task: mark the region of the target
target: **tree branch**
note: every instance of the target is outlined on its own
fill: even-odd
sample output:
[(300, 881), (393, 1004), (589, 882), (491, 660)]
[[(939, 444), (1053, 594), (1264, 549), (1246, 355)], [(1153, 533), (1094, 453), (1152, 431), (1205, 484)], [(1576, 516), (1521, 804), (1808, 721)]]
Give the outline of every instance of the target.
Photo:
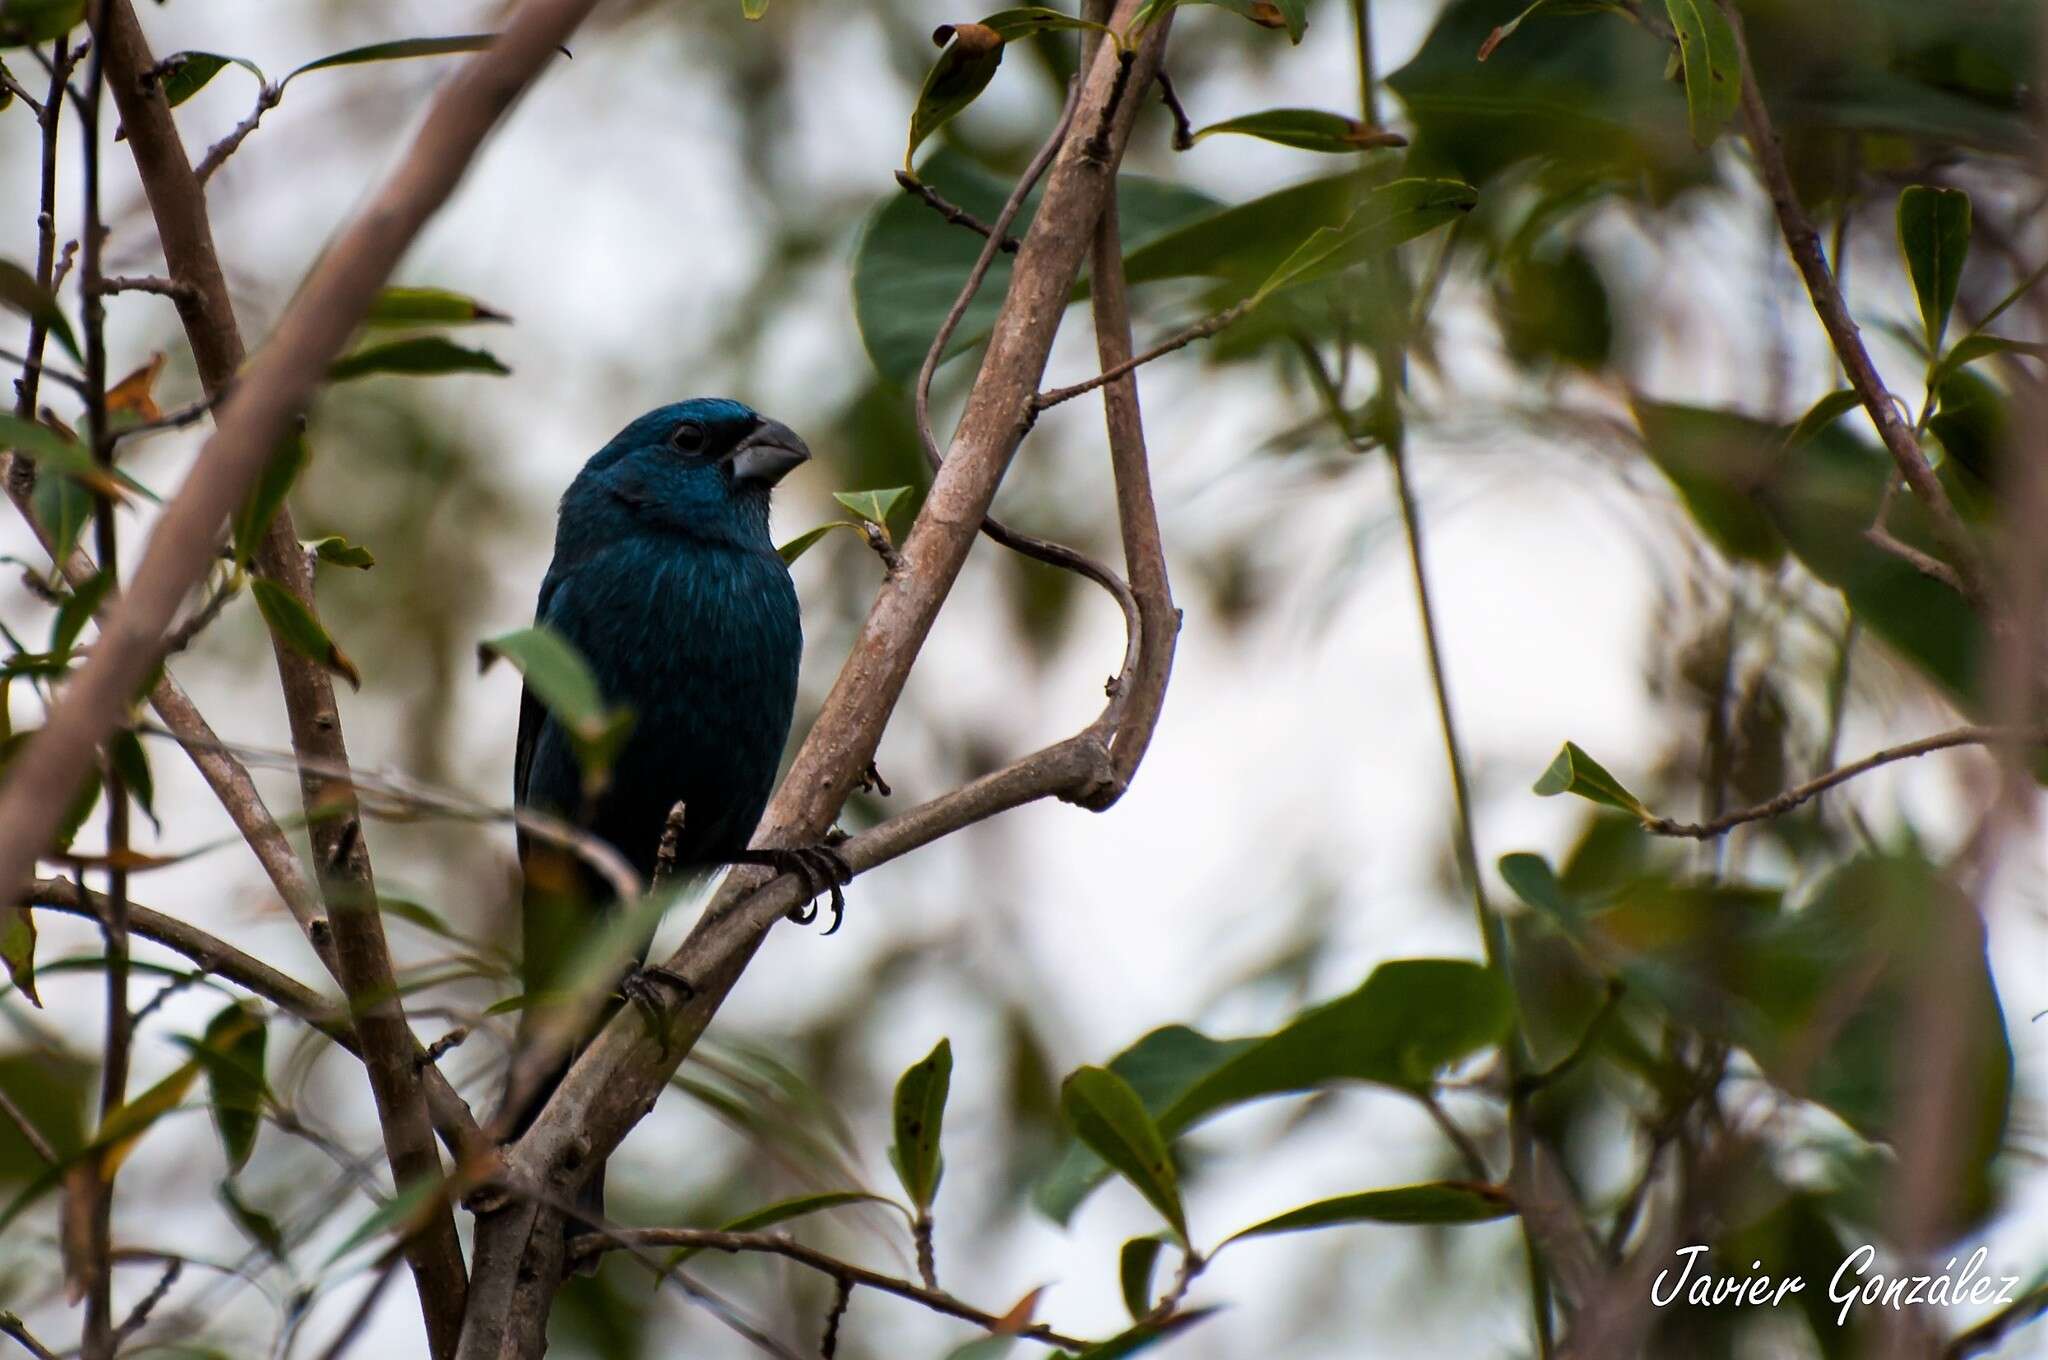
[[(0, 792), (0, 879), (20, 883), (50, 835), (56, 808), (81, 775), (92, 751), (123, 718), (128, 697), (160, 655), (165, 633), (189, 589), (212, 560), (222, 527), (248, 492), (407, 244), (448, 195), (487, 134), (595, 0), (530, 0), (489, 50), (469, 60), (441, 90), (411, 148), (383, 187), (323, 256), (273, 338), (235, 386), (197, 466), (159, 521), (131, 589), (110, 613), (92, 659), (75, 677)], [(141, 79), (152, 63), (126, 0), (112, 0), (96, 39), (113, 50), (114, 86), (174, 274), (198, 290), (199, 302), (180, 302), (181, 313), (216, 357), (239, 339), (186, 312), (224, 295), (196, 181), (171, 169), (163, 153), (177, 143), (160, 90)], [(336, 955), (352, 999), (395, 1175), (403, 1182), (439, 1173), (412, 1043), (393, 989), (373, 893), (357, 893), (337, 924)], [(465, 1278), (451, 1215), (444, 1211), (407, 1245), (436, 1356), (451, 1354), (460, 1325)], [(368, 862), (354, 817), (316, 823), (316, 847), (330, 825), (332, 839), (318, 866), (331, 887), (368, 886)], [(293, 711), (295, 741), (323, 734), (338, 746), (339, 725), (330, 702)], [(179, 270), (172, 250), (183, 249), (211, 278), (195, 278)], [(181, 194), (190, 201), (181, 215), (166, 201)], [(284, 581), (294, 583), (287, 556), (278, 554)]]
[(1988, 617), (1992, 606), (1983, 555), (1936, 476), (1912, 430), (1907, 426), (1869, 355), (1833, 277), (1820, 237), (1800, 202), (1779, 141), (1755, 78), (1742, 17), (1734, 0), (1716, 0), (1734, 35), (1741, 70), (1741, 100), (1748, 139), (1788, 248), (1845, 373), (1903, 477), (1928, 512), (1933, 532), (1953, 567), (1966, 598)]
[[(573, 1241), (570, 1252), (578, 1257), (605, 1250), (665, 1247), (682, 1247), (738, 1253), (746, 1252), (780, 1256), (829, 1276), (844, 1288), (865, 1287), (912, 1301), (943, 1315), (970, 1322), (994, 1333), (1004, 1322), (1002, 1317), (976, 1308), (946, 1292), (867, 1269), (808, 1246), (783, 1233), (726, 1231), (685, 1228), (612, 1229), (584, 1235)], [(1075, 1350), (1086, 1350), (1091, 1343), (1061, 1334), (1042, 1324), (1012, 1334), (1016, 1337)]]
[[(362, 1052), (344, 1007), (276, 969), (180, 919), (137, 905), (130, 905), (130, 932), (182, 955), (211, 975), (242, 987), (301, 1020), (358, 1058)], [(452, 1150), (479, 1145), (482, 1135), (466, 1103), (421, 1053), (425, 1085), (435, 1121)], [(21, 897), (25, 905), (97, 920), (105, 899), (65, 877), (33, 881)]]
[(1114, 364), (1106, 364), (1100, 374), (1083, 382), (1042, 392), (1035, 398), (1034, 408), (1042, 411), (1084, 394), (1124, 376), (1140, 366), (1197, 341), (1211, 337), (1242, 317), (1250, 307), (1250, 301), (1246, 300), (1193, 324), (1166, 340), (1138, 355), (1126, 357)]
[(1783, 792), (1761, 804), (1724, 815), (1704, 823), (1684, 823), (1662, 818), (1645, 819), (1644, 829), (1656, 835), (1705, 840), (1722, 836), (1740, 825), (1781, 816), (1834, 787), (1882, 765), (1956, 747), (1975, 745), (2009, 747), (2048, 744), (2048, 729), (2017, 727), (1965, 727), (1884, 749), (1862, 759), (1837, 768)]

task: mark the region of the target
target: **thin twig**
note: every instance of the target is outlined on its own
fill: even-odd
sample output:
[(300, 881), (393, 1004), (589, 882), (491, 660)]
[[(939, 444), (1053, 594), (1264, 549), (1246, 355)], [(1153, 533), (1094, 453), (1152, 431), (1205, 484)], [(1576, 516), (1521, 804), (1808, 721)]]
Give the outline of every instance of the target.
[(1169, 74), (1162, 68), (1157, 74), (1156, 78), (1162, 102), (1171, 114), (1173, 123), (1172, 147), (1178, 151), (1190, 150), (1196, 142), (1190, 119), (1178, 96)]
[(165, 646), (165, 656), (175, 655), (189, 647), (196, 638), (218, 618), (228, 603), (239, 594), (239, 580), (231, 573), (215, 589), (204, 604), (169, 634)]
[[(906, 191), (919, 198), (940, 214), (948, 223), (962, 226), (986, 238), (994, 239), (996, 229), (963, 208), (947, 199), (927, 183), (905, 170), (897, 170), (895, 177), (899, 185)], [(1022, 242), (1006, 233), (1000, 240), (999, 247), (1004, 253), (1016, 253)]]
[(1165, 341), (1083, 382), (1042, 392), (1035, 399), (1035, 409), (1042, 411), (1101, 387), (1149, 362), (1198, 341), (1211, 337), (1232, 324), (1250, 310), (1251, 302), (1247, 299), (1188, 327)]
[(21, 1319), (12, 1312), (0, 1311), (0, 1335), (5, 1335), (16, 1341), (35, 1360), (57, 1360), (57, 1356), (28, 1331)]
[(185, 1263), (182, 1257), (173, 1256), (166, 1261), (162, 1274), (153, 1288), (137, 1303), (114, 1331), (113, 1338), (116, 1347), (140, 1330), (180, 1277)]
[(1992, 1350), (2013, 1332), (2030, 1323), (2048, 1311), (2048, 1283), (2033, 1288), (1997, 1312), (1954, 1337), (1942, 1353), (1942, 1360), (1965, 1360)]
[(282, 96), (282, 85), (265, 83), (259, 91), (255, 105), (250, 114), (225, 136), (211, 146), (193, 169), (194, 176), (201, 185), (205, 184), (216, 170), (232, 155), (260, 123), (265, 113), (277, 105)]
[(35, 1127), (24, 1112), (13, 1102), (4, 1089), (0, 1089), (0, 1114), (6, 1115), (23, 1139), (42, 1161), (53, 1167), (59, 1163), (59, 1157), (54, 1148)]
[(1484, 1156), (1470, 1136), (1451, 1118), (1434, 1091), (1426, 1089), (1413, 1093), (1459, 1154), (1475, 1180), (1491, 1183), (1493, 1176)]
[(827, 1313), (820, 1344), (820, 1355), (823, 1360), (835, 1360), (841, 1323), (850, 1305), (854, 1286), (850, 1280), (840, 1279), (835, 1281), (834, 1299)]
[(1845, 373), (1903, 477), (1927, 511), (1936, 538), (1954, 570), (1964, 596), (1981, 611), (1989, 612), (1992, 603), (1982, 553), (1936, 476), (1912, 430), (1902, 420), (1892, 396), (1871, 359), (1833, 277), (1818, 233), (1799, 200), (1781, 145), (1756, 80), (1741, 14), (1734, 0), (1716, 0), (1732, 31), (1738, 56), (1741, 81), (1740, 96), (1749, 142), (1784, 238)]
[(98, 281), (95, 291), (102, 295), (112, 295), (124, 292), (138, 292), (154, 294), (176, 299), (186, 299), (195, 296), (196, 291), (191, 285), (171, 278), (156, 276), (109, 276)]
[[(914, 1302), (932, 1311), (995, 1331), (1003, 1322), (1003, 1317), (974, 1307), (947, 1292), (877, 1272), (830, 1255), (780, 1232), (741, 1232), (688, 1228), (621, 1228), (579, 1236), (571, 1245), (571, 1253), (579, 1257), (615, 1248), (680, 1247), (736, 1253), (758, 1253), (779, 1256), (812, 1269), (846, 1285), (866, 1287)], [(1020, 1338), (1072, 1349), (1086, 1349), (1089, 1343), (1038, 1324), (1013, 1334)]]
[(404, 1260), (403, 1252), (393, 1248), (385, 1254), (371, 1285), (350, 1315), (341, 1330), (322, 1354), (321, 1360), (337, 1360), (355, 1342)]
[(1864, 530), (1864, 538), (1878, 549), (1904, 561), (1922, 574), (1947, 586), (1961, 594), (1968, 595), (1963, 581), (1955, 569), (1947, 563), (1897, 539), (1884, 528), (1874, 524)]
[(2020, 727), (1965, 727), (1884, 749), (1787, 790), (1761, 804), (1723, 815), (1705, 823), (1684, 823), (1662, 818), (1646, 818), (1642, 826), (1652, 834), (1704, 840), (1718, 837), (1741, 825), (1780, 816), (1834, 787), (1880, 766), (1946, 749), (1965, 746), (2017, 747), (2048, 744), (2048, 729)]
[(933, 1231), (934, 1225), (928, 1208), (920, 1211), (912, 1223), (912, 1234), (919, 1277), (927, 1289), (936, 1289), (937, 1285)]

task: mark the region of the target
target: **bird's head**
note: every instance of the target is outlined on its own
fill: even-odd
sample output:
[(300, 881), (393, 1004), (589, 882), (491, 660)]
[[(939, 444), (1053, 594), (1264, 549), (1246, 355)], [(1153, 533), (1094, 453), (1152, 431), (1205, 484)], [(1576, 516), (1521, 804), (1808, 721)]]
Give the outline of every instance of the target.
[(768, 536), (769, 491), (783, 476), (811, 457), (807, 446), (792, 430), (737, 401), (723, 398), (695, 398), (655, 409), (633, 421), (588, 461), (563, 499), (563, 525), (579, 519), (595, 532), (617, 531), (623, 515), (633, 526), (677, 533), (748, 548), (773, 547)]

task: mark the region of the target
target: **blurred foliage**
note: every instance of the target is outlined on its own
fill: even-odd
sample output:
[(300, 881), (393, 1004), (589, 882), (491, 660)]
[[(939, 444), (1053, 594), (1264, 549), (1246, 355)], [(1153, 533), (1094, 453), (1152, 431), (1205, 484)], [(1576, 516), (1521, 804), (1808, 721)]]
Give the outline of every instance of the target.
[[(1218, 910), (1272, 927), (1210, 993), (1189, 984), (1182, 1016), (1111, 1052), (1079, 1051), (1028, 951), (1001, 937), (1003, 904), (978, 904), (970, 926), (890, 942), (845, 996), (814, 998), (775, 1034), (715, 1032), (676, 1075), (667, 1109), (692, 1140), (616, 1197), (636, 1222), (771, 1226), (908, 1276), (930, 1224), (967, 1261), (1032, 1211), (1065, 1224), (1099, 1185), (1156, 1215), (1105, 1269), (1138, 1320), (1200, 1253), (1305, 1231), (1328, 1245), (1276, 1288), (1298, 1316), (1273, 1349), (1347, 1355), (1381, 1318), (1359, 1306), (1353, 1231), (1398, 1234), (1434, 1255), (1434, 1295), (1490, 1324), (1522, 1278), (1514, 1235), (1467, 1227), (1522, 1208), (1504, 1184), (1516, 1122), (1555, 1155), (1608, 1257), (1648, 1241), (1647, 1220), (1706, 1198), (1712, 1253), (1809, 1281), (1793, 1309), (1678, 1308), (1653, 1318), (1653, 1355), (1862, 1354), (1818, 1288), (1854, 1244), (1894, 1233), (1899, 1130), (1925, 1080), (1909, 1059), (1934, 959), (1951, 985), (1937, 1000), (1954, 1030), (1940, 1243), (1999, 1224), (2027, 1099), (1961, 852), (1896, 816), (1874, 832), (1848, 789), (1703, 849), (1648, 834), (1646, 818), (1758, 804), (1837, 760), (1846, 710), (1994, 719), (1996, 631), (1958, 589), (1873, 539), (1871, 527), (1941, 565), (1934, 526), (1834, 374), (1794, 362), (1778, 328), (1811, 328), (1741, 143), (1730, 36), (1712, 3), (1448, 1), (1357, 120), (1352, 85), (1298, 92), (1287, 39), (1353, 59), (1342, 6), (1228, 2), (1176, 14), (1171, 67), (1208, 157), (1249, 131), (1286, 174), (1277, 189), (1175, 161), (1167, 113), (1147, 105), (1118, 204), (1143, 335), (1257, 302), (1209, 342), (1160, 361), (1206, 372), (1177, 399), (1247, 415), (1249, 472), (1358, 507), (1363, 541), (1392, 541), (1377, 452), (1433, 463), (1479, 428), (1515, 461), (1590, 450), (1571, 475), (1633, 498), (1663, 596), (1647, 627), (1645, 691), (1667, 720), (1645, 750), (1564, 750), (1534, 790), (1587, 799), (1555, 848), (1500, 857), (1503, 957), (1361, 959), (1347, 924), (1351, 872), (1262, 862), (1260, 882), (1217, 882)], [(1043, 17), (948, 13), (935, 66), (928, 5), (636, 7), (577, 45), (579, 66), (651, 40), (690, 48), (691, 76), (717, 88), (759, 261), (728, 307), (645, 342), (660, 382), (746, 384), (778, 367), (788, 319), (828, 312), (848, 362), (805, 394), (841, 509), (900, 536), (930, 485), (908, 392), (982, 242), (873, 169), (861, 191), (820, 194), (797, 168), (817, 47), (850, 61), (901, 120), (922, 183), (985, 222), (994, 218), (1074, 67), (1075, 35)], [(2025, 0), (1752, 0), (1741, 7), (1762, 93), (1886, 378), (1987, 555), (2016, 494), (2042, 342), (2037, 6)], [(288, 643), (359, 675), (409, 778), (472, 786), (461, 711), (478, 637), (503, 631), (502, 543), (545, 539), (544, 520), (440, 383), (504, 374), (502, 332), (440, 330), (503, 319), (488, 303), (426, 284), (387, 293), (308, 422), (237, 520), (237, 557), (218, 569), (229, 624), (204, 644), (246, 661), (258, 609)], [(65, 1161), (168, 1144), (186, 1101), (211, 1108), (222, 1236), (274, 1281), (280, 1337), (338, 1280), (332, 1242), (403, 1199), (364, 1175), (358, 1084), (325, 1040), (234, 1005), (93, 1139), (90, 1046), (31, 1029), (16, 975), (0, 1005), (26, 1036), (0, 1054), (0, 1090)], [(407, 1000), (418, 1020), (473, 1031), (448, 1067), (481, 1093), (502, 1061), (492, 1013), (513, 989), (503, 855), (428, 822), (376, 830)], [(1173, 550), (1192, 625), (1248, 648), (1288, 605), (1351, 581), (1300, 581), (1286, 526), (1245, 515)], [(1413, 1179), (1240, 1213), (1236, 1196), (1332, 1126), (1354, 1142), (1383, 1133), (1366, 1088), (1440, 1129)], [(563, 1291), (553, 1319), (557, 1353), (632, 1358), (719, 1336), (701, 1313), (663, 1314), (644, 1271), (620, 1255)], [(1083, 483), (1046, 471), (1098, 438), (1048, 416), (1006, 498), (1032, 526), (1096, 548), (1114, 540), (1099, 458)], [(1099, 601), (1066, 572), (995, 558), (1005, 635), (1049, 673)], [(3, 685), (45, 694), (90, 646), (83, 604), (38, 564), (19, 610)], [(818, 531), (796, 570), (815, 647), (833, 654), (863, 612), (878, 568), (861, 535)], [(831, 1290), (811, 1274), (702, 1252), (681, 1264), (806, 1346)], [(239, 602), (249, 547), (287, 494), (321, 571), (318, 616)], [(0, 436), (42, 452), (33, 505), (62, 544), (78, 540), (95, 485), (70, 432), (23, 422)], [(953, 783), (998, 764), (1008, 735), (906, 713), (919, 786)], [(37, 1304), (60, 1287), (43, 1219), (0, 1249), (0, 1306)], [(56, 1179), (9, 1119), (0, 1119), (0, 1183), (25, 1212)], [(907, 1034), (895, 998), (946, 987), (975, 1027)], [(1002, 253), (945, 357), (973, 354), (991, 328), (1011, 258)], [(0, 32), (45, 40), (80, 7), (0, 2)], [(164, 78), (181, 105), (240, 58), (190, 51)], [(1000, 896), (1007, 876), (997, 837), (968, 840), (975, 895)], [(62, 306), (14, 269), (7, 304), (71, 331)], [(1497, 779), (1476, 762), (1480, 813), (1529, 794), (1532, 769)], [(43, 952), (43, 991), (92, 978), (100, 962)], [(887, 1330), (849, 1324), (841, 1355), (896, 1355)], [(971, 1137), (996, 1165), (942, 1178), (948, 1149)], [(901, 810), (873, 789), (848, 806), (849, 827)], [(1466, 910), (1456, 873), (1430, 888), (1432, 910)], [(455, 49), (349, 47), (338, 64)], [(603, 704), (533, 647), (592, 721)], [(971, 364), (943, 367), (934, 402), (944, 414)], [(1763, 1128), (1721, 1174), (1730, 1128)], [(1723, 283), (1783, 306), (1759, 321)], [(1333, 857), (1373, 832), (1330, 823)], [(27, 139), (30, 120), (0, 107), (0, 135)]]

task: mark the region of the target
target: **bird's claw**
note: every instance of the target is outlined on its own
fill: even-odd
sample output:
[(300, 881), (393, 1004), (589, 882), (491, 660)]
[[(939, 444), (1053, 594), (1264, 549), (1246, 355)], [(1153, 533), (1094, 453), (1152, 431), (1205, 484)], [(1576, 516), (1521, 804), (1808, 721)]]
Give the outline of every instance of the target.
[(647, 965), (632, 970), (619, 984), (619, 993), (643, 1014), (651, 1030), (662, 1037), (666, 1048), (665, 1002), (668, 994), (672, 994), (680, 1001), (687, 1002), (696, 996), (696, 989), (685, 977), (660, 965)]
[(817, 919), (816, 897), (829, 893), (832, 921), (825, 934), (835, 933), (843, 922), (845, 904), (843, 887), (853, 879), (855, 873), (847, 861), (830, 843), (790, 848), (779, 848), (755, 852), (747, 862), (757, 863), (781, 873), (793, 873), (803, 881), (810, 900), (790, 910), (789, 919), (799, 924), (810, 924)]

